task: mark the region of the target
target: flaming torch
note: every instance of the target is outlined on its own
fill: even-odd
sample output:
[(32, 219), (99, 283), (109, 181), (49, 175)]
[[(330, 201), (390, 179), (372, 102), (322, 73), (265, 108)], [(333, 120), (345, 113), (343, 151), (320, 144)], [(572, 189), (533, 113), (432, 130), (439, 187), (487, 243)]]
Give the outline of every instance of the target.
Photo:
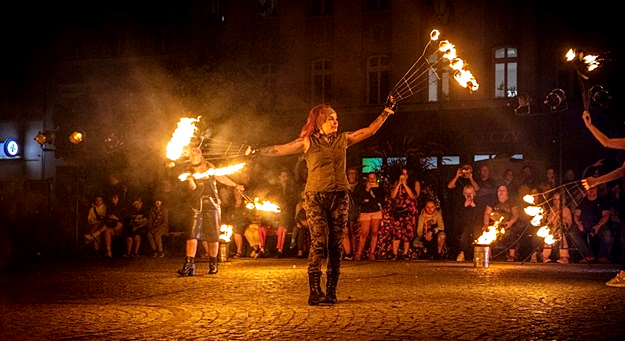
[(255, 209), (261, 211), (269, 212), (274, 213), (280, 213), (281, 211), (280, 207), (277, 205), (268, 201), (262, 201), (257, 197), (252, 200), (248, 199), (245, 199), (249, 202), (246, 204), (246, 208), (251, 209)]
[(219, 237), (220, 240), (219, 259), (220, 262), (226, 262), (227, 260), (230, 240), (233, 233), (233, 226), (224, 224), (220, 228), (221, 233)]
[(439, 73), (444, 68), (452, 69), (454, 78), (462, 87), (467, 88), (471, 92), (478, 90), (479, 86), (476, 79), (467, 68), (467, 63), (458, 57), (455, 46), (447, 40), (439, 41), (438, 48), (434, 53), (438, 52), (442, 54), (435, 62), (428, 61), (428, 58), (424, 58), (429, 47), (434, 43), (439, 40), (441, 33), (436, 29), (430, 32), (430, 39), (424, 48), (422, 54), (412, 65), (404, 75), (391, 90), (388, 97), (392, 97), (396, 103), (420, 92), (427, 88), (430, 84), (429, 70), (440, 80)]
[[(533, 226), (537, 227), (541, 225), (544, 218), (544, 208), (537, 206), (527, 206), (524, 210), (527, 215), (532, 217), (530, 222)], [(555, 239), (547, 225), (540, 227), (536, 234), (538, 236), (544, 239), (544, 242), (550, 245), (555, 244)], [(535, 198), (531, 195), (527, 195), (523, 198), (526, 203), (535, 204)]]
[(245, 163), (240, 163), (235, 165), (219, 168), (209, 168), (206, 172), (198, 173), (192, 173), (186, 172), (182, 174), (178, 177), (180, 181), (184, 181), (191, 177), (195, 179), (205, 179), (211, 176), (219, 176), (232, 174), (242, 169), (245, 165)]
[(576, 49), (570, 49), (565, 56), (567, 62), (572, 62), (577, 73), (582, 95), (584, 110), (588, 110), (590, 103), (590, 97), (589, 92), (587, 89), (587, 83), (590, 78), (588, 74), (599, 67), (604, 58), (597, 55), (586, 55), (582, 50)]
[(505, 229), (498, 227), (504, 219), (502, 215), (498, 220), (494, 222), (492, 226), (488, 226), (487, 230), (483, 232), (481, 236), (475, 241), (474, 248), (474, 263), (475, 267), (488, 267), (489, 265), (490, 254), (491, 254), (490, 244), (495, 241), (498, 235), (505, 233)]
[(185, 147), (189, 145), (193, 136), (194, 136), (197, 130), (196, 123), (199, 121), (200, 117), (194, 118), (190, 118), (184, 117), (179, 120), (177, 127), (173, 134), (171, 139), (167, 146), (166, 152), (167, 151), (166, 155), (169, 160), (175, 161), (179, 159), (182, 155)]

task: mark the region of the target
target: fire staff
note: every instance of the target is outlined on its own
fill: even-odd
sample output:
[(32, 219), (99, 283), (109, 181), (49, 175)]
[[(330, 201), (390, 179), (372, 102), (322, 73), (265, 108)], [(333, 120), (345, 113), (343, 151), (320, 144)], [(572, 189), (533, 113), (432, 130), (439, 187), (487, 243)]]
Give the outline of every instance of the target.
[[(338, 133), (338, 116), (334, 109), (326, 104), (317, 105), (310, 110), (306, 123), (303, 127), (298, 138), (287, 144), (264, 147), (254, 151), (256, 155), (271, 156), (282, 156), (303, 153), (307, 165), (308, 175), (305, 190), (306, 214), (311, 236), (311, 246), (308, 263), (309, 293), (308, 305), (331, 304), (337, 303), (336, 290), (340, 272), (341, 250), (344, 229), (347, 223), (349, 204), (348, 194), (349, 186), (346, 175), (346, 148), (373, 135), (394, 111), (395, 103), (392, 97), (389, 97), (385, 109), (369, 126), (355, 131)], [(320, 285), (322, 272), (321, 265), (322, 258), (326, 249), (328, 254), (327, 267), (327, 287), (324, 295)]]
[[(208, 274), (217, 274), (218, 270), (217, 260), (217, 256), (219, 249), (219, 240), (221, 221), (221, 213), (220, 202), (216, 186), (216, 181), (228, 186), (234, 187), (238, 190), (243, 191), (244, 187), (238, 184), (226, 176), (213, 174), (204, 179), (196, 179), (192, 176), (186, 177), (189, 189), (193, 192), (193, 221), (190, 227), (185, 245), (186, 249), (186, 255), (184, 265), (177, 273), (181, 276), (193, 276), (195, 273), (195, 265), (194, 260), (197, 250), (198, 240), (207, 240), (209, 248), (209, 269)], [(190, 155), (190, 161), (193, 168), (193, 173), (209, 173), (208, 171), (215, 168), (211, 163), (205, 160), (200, 149), (193, 149)]]

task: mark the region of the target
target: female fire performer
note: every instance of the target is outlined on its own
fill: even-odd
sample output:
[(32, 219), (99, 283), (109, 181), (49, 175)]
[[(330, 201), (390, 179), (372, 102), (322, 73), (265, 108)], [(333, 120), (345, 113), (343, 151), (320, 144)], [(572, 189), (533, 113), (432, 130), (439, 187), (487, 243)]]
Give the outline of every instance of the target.
[[(219, 249), (219, 238), (221, 222), (221, 212), (220, 203), (215, 180), (225, 185), (234, 187), (238, 190), (243, 191), (244, 187), (238, 184), (226, 176), (220, 175), (211, 175), (205, 179), (198, 180), (191, 176), (187, 176), (187, 181), (188, 187), (194, 194), (192, 198), (194, 215), (192, 224), (186, 242), (186, 254), (184, 266), (177, 273), (181, 276), (193, 276), (195, 273), (195, 267), (194, 260), (197, 250), (198, 240), (207, 240), (209, 247), (209, 269), (208, 274), (217, 274), (218, 270), (217, 260), (217, 256)], [(193, 169), (193, 173), (204, 173), (214, 167), (211, 163), (205, 160), (200, 149), (193, 149), (190, 154), (190, 161)]]
[[(341, 250), (344, 229), (347, 223), (349, 203), (348, 192), (350, 187), (346, 175), (346, 148), (373, 135), (394, 111), (395, 102), (390, 96), (381, 115), (367, 127), (351, 132), (338, 133), (338, 117), (334, 109), (326, 104), (317, 105), (310, 110), (306, 123), (303, 127), (298, 138), (287, 144), (270, 146), (255, 150), (254, 154), (266, 156), (282, 156), (303, 153), (307, 165), (308, 173), (305, 189), (306, 214), (311, 236), (311, 246), (308, 263), (308, 273), (310, 293), (308, 301), (308, 305), (331, 304), (336, 303), (336, 289), (340, 272)], [(328, 254), (327, 269), (327, 285), (326, 294), (323, 293), (320, 284), (322, 271), (321, 260), (326, 249)]]
[[(616, 149), (625, 149), (625, 138), (609, 138), (593, 125), (589, 111), (585, 110), (583, 113), (582, 118), (586, 126), (592, 134), (604, 147)], [(602, 176), (596, 177), (590, 177), (582, 179), (582, 183), (585, 188), (586, 189), (618, 179), (625, 176), (625, 163), (620, 167)], [(625, 248), (621, 248), (623, 263), (617, 275), (606, 283), (607, 286), (612, 287), (625, 288)], [(625, 227), (622, 227), (621, 236), (625, 231)], [(598, 226), (594, 232), (598, 233)]]

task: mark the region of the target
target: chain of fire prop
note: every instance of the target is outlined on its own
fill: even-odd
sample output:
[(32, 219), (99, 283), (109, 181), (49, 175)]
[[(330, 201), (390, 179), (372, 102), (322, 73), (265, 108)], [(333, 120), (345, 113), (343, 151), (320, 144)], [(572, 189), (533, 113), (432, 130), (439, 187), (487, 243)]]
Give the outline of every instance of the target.
[[(172, 136), (167, 146), (167, 158), (175, 164), (181, 157), (186, 156), (194, 139), (197, 139), (198, 131), (197, 124), (201, 117), (193, 118), (184, 117), (179, 120), (177, 127)], [(253, 146), (242, 144), (238, 144), (214, 139), (210, 139), (210, 144), (211, 152), (202, 151), (204, 158), (208, 160), (215, 159), (224, 159), (249, 155)], [(232, 174), (243, 169), (246, 163), (240, 163), (230, 166), (218, 168), (211, 168), (204, 172), (199, 172), (195, 173), (185, 172), (178, 176), (180, 181), (185, 181), (191, 177), (195, 179), (206, 179), (212, 176), (220, 176)], [(280, 207), (273, 203), (249, 195), (240, 191), (246, 203), (246, 208), (275, 213), (280, 213)], [(204, 146), (205, 138), (202, 138), (199, 147)]]
[[(530, 224), (526, 227), (526, 231), (530, 226), (539, 227), (535, 234), (539, 237), (543, 238), (544, 243), (551, 245), (558, 241), (563, 234), (558, 231), (561, 227), (561, 223), (556, 226), (550, 226), (547, 219), (548, 215), (552, 210), (553, 206), (553, 194), (559, 192), (562, 206), (566, 202), (577, 206), (583, 197), (585, 192), (583, 187), (581, 181), (575, 181), (558, 186), (545, 192), (527, 195), (523, 197), (523, 201), (528, 205), (524, 208), (524, 212), (531, 217)], [(490, 225), (474, 243), (478, 245), (490, 245), (500, 236), (506, 233), (505, 229), (499, 226), (503, 220), (503, 216)], [(518, 242), (517, 240), (510, 244), (501, 254)], [(555, 207), (556, 212), (561, 212), (562, 207)], [(493, 258), (497, 257), (499, 255), (494, 255)], [(557, 221), (561, 221), (561, 216)], [(525, 231), (521, 235), (525, 235)]]
[(590, 73), (595, 70), (598, 69), (602, 62), (606, 60), (606, 54), (598, 55), (594, 55), (586, 54), (582, 49), (571, 49), (565, 54), (566, 61), (572, 63), (578, 77), (582, 98), (584, 110), (588, 110), (591, 102), (591, 89), (588, 88), (590, 77)]
[[(471, 92), (478, 90), (479, 86), (475, 78), (467, 68), (468, 66), (466, 62), (458, 57), (455, 45), (447, 40), (441, 40), (438, 44), (437, 50), (426, 56), (426, 54), (431, 46), (436, 44), (440, 37), (440, 32), (435, 29), (430, 34), (430, 39), (424, 48), (421, 55), (391, 90), (388, 97), (393, 99), (395, 103), (414, 95), (428, 88), (429, 85), (439, 80), (441, 72), (447, 69), (453, 70), (453, 77), (462, 87), (466, 88)], [(438, 59), (433, 62), (429, 61), (429, 56), (437, 52), (439, 55)], [(435, 75), (436, 79), (431, 80), (429, 70)]]

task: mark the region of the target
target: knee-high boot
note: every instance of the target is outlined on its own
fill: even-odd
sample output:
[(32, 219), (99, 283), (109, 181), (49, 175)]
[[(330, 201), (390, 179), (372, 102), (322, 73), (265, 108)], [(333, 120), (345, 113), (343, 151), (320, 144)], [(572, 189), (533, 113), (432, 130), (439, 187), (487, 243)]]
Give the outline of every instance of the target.
[(338, 284), (339, 272), (328, 272), (327, 275), (327, 279), (326, 284), (327, 288), (326, 293), (326, 299), (325, 303), (332, 304), (336, 303), (337, 301), (336, 289)]
[(195, 270), (194, 257), (185, 257), (185, 262), (182, 268), (176, 272), (181, 276), (191, 276), (195, 275)]
[(308, 272), (310, 292), (308, 302), (309, 305), (316, 305), (320, 304), (325, 303), (326, 297), (321, 289), (321, 272)]

